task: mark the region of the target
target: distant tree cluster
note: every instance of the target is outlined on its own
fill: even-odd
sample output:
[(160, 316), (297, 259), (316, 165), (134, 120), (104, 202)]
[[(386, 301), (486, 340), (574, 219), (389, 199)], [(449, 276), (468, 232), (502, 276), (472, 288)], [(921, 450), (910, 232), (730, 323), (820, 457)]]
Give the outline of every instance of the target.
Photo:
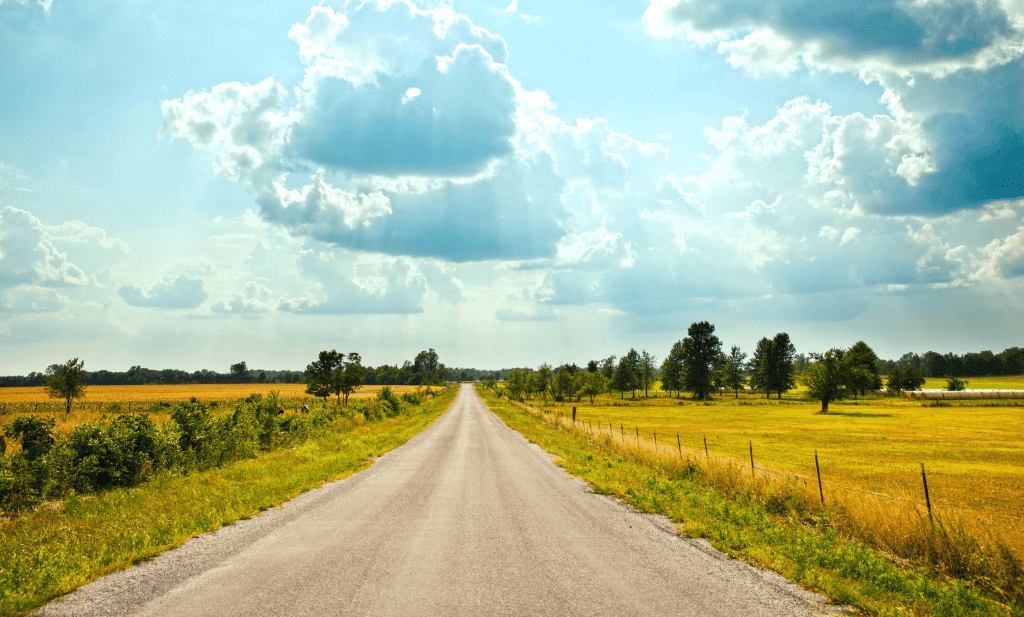
[(367, 385), (439, 385), (448, 380), (462, 380), (455, 377), (449, 377), (450, 372), (443, 363), (439, 363), (439, 357), (434, 348), (417, 353), (413, 361), (405, 361), (402, 366), (383, 365), (375, 368), (369, 366), (363, 371), (362, 384)]
[(999, 375), (1024, 375), (1024, 349), (1014, 346), (996, 354), (991, 351), (972, 352), (960, 355), (951, 353), (941, 354), (930, 350), (923, 355), (911, 352), (905, 354), (897, 360), (880, 360), (880, 369), (883, 374), (890, 374), (895, 367), (913, 367), (926, 378), (963, 377)]
[[(205, 369), (191, 373), (176, 369), (154, 370), (135, 365), (126, 371), (114, 371), (102, 370), (85, 372), (83, 384), (88, 385), (164, 385), (266, 383), (301, 383), (303, 371), (248, 369), (244, 361), (231, 366), (229, 372), (221, 373)], [(0, 387), (36, 387), (45, 386), (48, 378), (47, 373), (30, 372), (28, 376), (0, 376)]]

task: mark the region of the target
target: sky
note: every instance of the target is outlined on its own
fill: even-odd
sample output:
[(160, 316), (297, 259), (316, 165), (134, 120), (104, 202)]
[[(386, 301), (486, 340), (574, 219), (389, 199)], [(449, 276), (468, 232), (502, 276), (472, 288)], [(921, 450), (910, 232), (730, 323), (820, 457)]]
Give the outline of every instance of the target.
[(89, 371), (132, 367), (227, 370), (235, 361), (266, 369), (303, 369), (323, 349), (359, 352), (365, 365), (398, 364), (431, 347), (448, 366), (491, 368), (577, 362), (645, 348), (661, 359), (694, 321), (710, 321), (723, 344), (751, 352), (760, 338), (787, 331), (799, 354), (866, 342), (884, 359), (910, 352), (999, 350), (1024, 343), (1024, 5), (1014, 0), (702, 0), (324, 1), (0, 0), (0, 374), (25, 374), (77, 356)]

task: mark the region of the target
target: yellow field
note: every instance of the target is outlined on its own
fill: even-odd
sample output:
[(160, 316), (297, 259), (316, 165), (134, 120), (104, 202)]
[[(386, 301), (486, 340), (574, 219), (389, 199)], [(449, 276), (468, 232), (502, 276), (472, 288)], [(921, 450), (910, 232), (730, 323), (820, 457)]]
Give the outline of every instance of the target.
[[(306, 384), (214, 384), (210, 385), (93, 386), (87, 386), (85, 398), (74, 402), (70, 415), (65, 416), (63, 401), (49, 398), (44, 387), (20, 388), (0, 388), (0, 427), (17, 416), (31, 414), (55, 416), (57, 423), (55, 429), (57, 433), (70, 433), (77, 425), (87, 422), (95, 422), (107, 416), (129, 411), (150, 414), (158, 425), (169, 419), (174, 404), (194, 398), (208, 403), (215, 409), (231, 409), (235, 401), (256, 394), (266, 395), (273, 391), (278, 392), (286, 413), (293, 413), (305, 405), (336, 405), (336, 398), (317, 399), (305, 393)], [(361, 386), (349, 397), (350, 402), (354, 399), (374, 397), (385, 386)], [(389, 386), (397, 395), (418, 390), (418, 386)]]
[(662, 392), (658, 398), (622, 401), (618, 394), (601, 396), (591, 406), (586, 399), (579, 403), (543, 403), (538, 399), (527, 401), (533, 407), (570, 416), (575, 405), (578, 419), (613, 438), (641, 439), (652, 445), (656, 433), (660, 448), (675, 453), (678, 433), (685, 455), (704, 457), (704, 438), (711, 456), (724, 457), (749, 470), (751, 446), (756, 467), (808, 479), (817, 491), (814, 452), (818, 452), (827, 500), (830, 493), (855, 499), (866, 492), (891, 496), (894, 506), (909, 501), (923, 506), (925, 500), (920, 464), (926, 467), (931, 502), (937, 512), (956, 514), (1004, 537), (1024, 555), (1024, 450), (1024, 401), (1000, 401), (928, 402), (880, 397), (831, 403), (829, 414), (820, 414), (820, 402), (786, 394), (781, 401), (748, 394), (721, 396), (709, 403), (667, 398)]
[[(255, 393), (265, 395), (275, 390), (281, 398), (287, 400), (298, 398), (313, 399), (305, 392), (306, 384), (213, 384), (209, 385), (155, 385), (133, 386), (87, 386), (85, 397), (75, 403), (146, 402), (162, 401), (171, 402), (189, 400), (194, 397), (202, 401), (225, 401), (243, 398)], [(45, 403), (61, 406), (60, 402), (47, 396), (44, 387), (27, 388), (0, 388), (0, 403)], [(362, 386), (349, 398), (361, 398), (373, 396), (384, 386)], [(390, 386), (397, 394), (416, 390), (416, 386)]]

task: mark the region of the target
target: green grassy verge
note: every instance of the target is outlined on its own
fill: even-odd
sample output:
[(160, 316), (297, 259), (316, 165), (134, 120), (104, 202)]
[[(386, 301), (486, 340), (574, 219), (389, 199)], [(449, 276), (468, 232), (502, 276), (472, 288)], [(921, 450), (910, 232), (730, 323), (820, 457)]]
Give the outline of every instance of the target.
[(617, 446), (606, 436), (596, 438), (586, 433), (561, 430), (484, 389), (478, 389), (490, 409), (508, 425), (549, 452), (563, 458), (559, 464), (570, 473), (589, 482), (597, 493), (612, 495), (643, 512), (664, 513), (689, 536), (706, 538), (718, 549), (732, 556), (774, 571), (841, 604), (853, 606), (865, 612), (882, 615), (1024, 615), (1022, 608), (1005, 606), (986, 597), (971, 583), (940, 576), (924, 568), (902, 567), (882, 553), (839, 536), (831, 527), (826, 515), (799, 514), (776, 501), (754, 491), (735, 490), (727, 497), (706, 484), (698, 467), (682, 463), (671, 468), (652, 457)]
[(254, 515), (331, 480), (347, 477), (371, 465), (373, 458), (399, 446), (431, 424), (446, 409), (458, 392), (457, 386), (398, 417), (371, 423), (340, 423), (328, 433), (292, 447), (260, 454), (258, 458), (185, 476), (166, 474), (135, 488), (111, 490), (89, 497), (76, 496), (0, 522), (0, 615), (22, 615), (101, 576), (158, 555), (192, 537)]

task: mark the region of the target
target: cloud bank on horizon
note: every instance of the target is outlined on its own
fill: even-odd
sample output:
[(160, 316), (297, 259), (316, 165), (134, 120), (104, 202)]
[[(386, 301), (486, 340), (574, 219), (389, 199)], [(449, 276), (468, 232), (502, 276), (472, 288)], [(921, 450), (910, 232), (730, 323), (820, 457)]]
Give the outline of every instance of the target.
[[(651, 46), (685, 47), (742, 75), (753, 108), (767, 82), (795, 85), (785, 102), (771, 109), (721, 116), (700, 135), (634, 138), (600, 117), (564, 119), (547, 91), (527, 87), (532, 75), (514, 73), (516, 46), (447, 4), (424, 6), (403, 0), (312, 6), (304, 20), (285, 30), (302, 73), (294, 80), (268, 73), (198, 86), (161, 97), (158, 144), (181, 143), (180, 157), (204, 161), (218, 185), (243, 189), (252, 211), (214, 217), (202, 251), (142, 267), (133, 252), (148, 240), (142, 229), (127, 242), (109, 235), (102, 219), (44, 224), (38, 217), (30, 165), (0, 149), (0, 195), (20, 199), (0, 212), (0, 323), (18, 332), (43, 315), (70, 315), (130, 336), (147, 320), (139, 312), (163, 312), (181, 328), (235, 318), (273, 322), (283, 332), (300, 320), (332, 315), (399, 320), (409, 337), (426, 336), (440, 323), (452, 330), (469, 317), (482, 332), (521, 327), (576, 329), (576, 321), (617, 331), (615, 349), (640, 332), (678, 332), (698, 317), (800, 329), (825, 342), (831, 325), (905, 302), (989, 305), (964, 338), (983, 333), (992, 314), (1011, 321), (1024, 269), (1024, 113), (1024, 10), (1009, 0), (835, 3), (734, 0), (654, 0), (634, 21)], [(832, 101), (809, 97), (797, 87), (826, 75), (844, 77), (849, 88), (876, 89), (882, 110), (850, 111), (843, 91)], [(4, 29), (25, 16), (34, 5), (0, 3)], [(920, 341), (949, 315), (919, 324), (903, 316)], [(57, 19), (64, 4), (35, 6), (36, 20)], [(549, 24), (538, 4), (517, 28)], [(679, 151), (694, 153), (701, 167), (680, 166)], [(514, 3), (490, 11), (504, 19), (521, 9)], [(713, 97), (715, 83), (690, 83)], [(1012, 324), (996, 336), (1022, 332)]]

